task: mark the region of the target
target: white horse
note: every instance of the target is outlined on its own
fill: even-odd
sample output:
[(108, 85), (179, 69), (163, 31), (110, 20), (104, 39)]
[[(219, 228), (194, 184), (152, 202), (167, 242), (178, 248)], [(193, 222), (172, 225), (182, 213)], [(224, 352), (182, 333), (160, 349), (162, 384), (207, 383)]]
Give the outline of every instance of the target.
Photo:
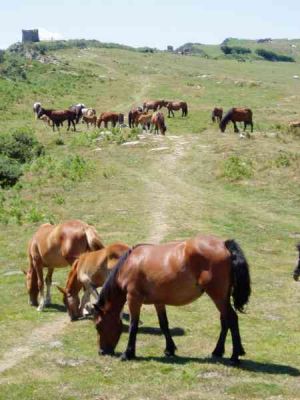
[(37, 117), (38, 113), (41, 108), (41, 103), (39, 102), (35, 102), (33, 105), (33, 112), (35, 113), (35, 117), (37, 120)]

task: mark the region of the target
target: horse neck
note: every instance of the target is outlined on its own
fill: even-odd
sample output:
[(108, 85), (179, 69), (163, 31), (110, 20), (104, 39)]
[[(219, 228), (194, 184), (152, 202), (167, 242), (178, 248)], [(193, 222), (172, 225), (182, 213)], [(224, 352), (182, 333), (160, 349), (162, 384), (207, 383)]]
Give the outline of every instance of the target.
[(66, 285), (66, 291), (72, 295), (77, 295), (79, 291), (80, 291), (82, 287), (82, 283), (78, 280), (78, 273), (77, 275), (78, 267), (78, 261), (79, 263), (78, 259), (73, 265), (73, 266), (69, 274), (68, 279)]
[(108, 301), (108, 303), (105, 308), (109, 313), (117, 315), (120, 315), (126, 301), (126, 292), (125, 292), (120, 289), (114, 295), (112, 299)]
[(222, 119), (221, 124), (224, 126), (226, 126), (231, 119), (233, 114), (233, 110), (231, 108), (231, 111), (230, 109)]

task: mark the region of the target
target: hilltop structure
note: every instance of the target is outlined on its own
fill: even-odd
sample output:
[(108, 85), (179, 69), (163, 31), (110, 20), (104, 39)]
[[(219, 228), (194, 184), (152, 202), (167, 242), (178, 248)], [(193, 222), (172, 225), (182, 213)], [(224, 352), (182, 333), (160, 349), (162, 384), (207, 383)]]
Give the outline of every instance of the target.
[(22, 30), (22, 41), (23, 43), (30, 42), (40, 42), (38, 29), (34, 29), (32, 30)]

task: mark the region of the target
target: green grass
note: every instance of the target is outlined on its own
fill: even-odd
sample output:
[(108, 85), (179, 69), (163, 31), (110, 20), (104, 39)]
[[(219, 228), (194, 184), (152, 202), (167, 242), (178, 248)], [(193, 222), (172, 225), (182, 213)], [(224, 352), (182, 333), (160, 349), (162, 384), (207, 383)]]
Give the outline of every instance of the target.
[[(300, 337), (298, 308), (300, 289), (290, 276), (296, 260), (295, 243), (299, 240), (300, 152), (298, 135), (287, 131), (288, 121), (298, 118), (300, 104), (299, 81), (294, 79), (299, 64), (257, 62), (241, 63), (231, 60), (216, 60), (162, 53), (146, 54), (118, 49), (91, 49), (54, 51), (60, 65), (28, 64), (26, 73), (30, 80), (13, 82), (0, 79), (0, 133), (11, 132), (18, 128), (31, 129), (45, 148), (46, 154), (26, 165), (25, 171), (16, 187), (0, 192), (0, 331), (1, 339), (0, 358), (17, 347), (21, 353), (30, 350), (32, 354), (0, 374), (0, 399), (192, 399), (299, 399), (299, 347)], [(179, 357), (169, 360), (163, 357), (164, 338), (147, 328), (159, 327), (153, 306), (143, 306), (137, 344), (138, 360), (123, 364), (116, 358), (98, 357), (95, 329), (91, 321), (68, 323), (55, 334), (55, 328), (64, 314), (59, 307), (47, 308), (43, 314), (28, 306), (24, 277), (19, 271), (27, 266), (26, 245), (41, 222), (56, 222), (77, 217), (95, 226), (106, 244), (118, 240), (133, 244), (148, 241), (163, 241), (189, 237), (199, 232), (212, 233), (225, 238), (235, 238), (244, 250), (251, 266), (253, 292), (247, 314), (240, 316), (241, 333), (247, 354), (240, 368), (231, 368), (226, 361), (231, 352), (231, 344), (228, 338), (225, 362), (216, 363), (210, 357), (219, 332), (219, 317), (216, 308), (206, 296), (188, 306), (168, 309), (171, 328), (177, 327), (174, 337)], [(78, 124), (76, 133), (68, 132), (64, 126), (59, 134), (33, 117), (31, 108), (34, 101), (39, 100), (48, 107), (66, 107), (77, 102), (83, 102), (100, 112), (109, 110), (127, 113), (130, 107), (155, 97), (186, 100), (190, 106), (188, 118), (167, 118), (168, 131), (164, 139), (149, 135), (134, 146), (122, 146), (124, 139), (135, 140), (137, 131), (112, 131), (105, 140), (98, 140), (99, 132)], [(217, 105), (227, 108), (240, 105), (252, 107), (254, 117), (254, 133), (242, 140), (229, 125), (224, 135), (210, 121), (210, 110)], [(66, 280), (67, 269), (55, 271), (54, 282), (62, 286)], [(47, 340), (33, 335), (46, 327), (54, 330)], [(61, 294), (53, 287), (53, 304), (62, 305)], [(117, 351), (125, 349), (128, 334), (123, 332)]]

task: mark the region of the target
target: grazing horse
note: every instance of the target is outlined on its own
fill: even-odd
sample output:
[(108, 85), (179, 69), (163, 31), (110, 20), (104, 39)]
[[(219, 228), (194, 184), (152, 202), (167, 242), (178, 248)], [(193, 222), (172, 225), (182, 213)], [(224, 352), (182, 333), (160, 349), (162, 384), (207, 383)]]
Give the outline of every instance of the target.
[(226, 132), (225, 131), (227, 125), (230, 121), (233, 123), (234, 127), (234, 132), (238, 134), (239, 130), (237, 127), (236, 122), (244, 122), (244, 132), (246, 129), (247, 125), (251, 125), (251, 132), (253, 132), (252, 110), (248, 108), (231, 108), (225, 115), (222, 119), (219, 126), (222, 132)]
[(41, 107), (38, 113), (38, 118), (40, 118), (44, 115), (45, 115), (50, 118), (50, 120), (53, 122), (52, 127), (54, 132), (54, 126), (58, 127), (57, 128), (57, 130), (59, 130), (59, 126), (62, 125), (63, 121), (67, 120), (68, 122), (68, 126), (67, 130), (69, 131), (71, 122), (73, 126), (73, 130), (76, 131), (75, 122), (76, 118), (76, 113), (70, 110), (59, 110), (45, 109)]
[(297, 246), (298, 254), (298, 262), (297, 266), (294, 271), (293, 274), (294, 280), (297, 281), (298, 281), (300, 274), (300, 242)]
[(145, 101), (143, 104), (143, 111), (144, 111), (148, 112), (150, 109), (154, 111), (156, 111), (161, 108), (164, 107), (166, 107), (169, 102), (164, 100), (158, 100), (154, 101)]
[(147, 129), (150, 130), (151, 120), (153, 114), (147, 113), (141, 113), (137, 118), (137, 125), (141, 124), (144, 131), (144, 128), (147, 132)]
[(138, 125), (137, 119), (138, 117), (143, 111), (142, 107), (138, 107), (130, 110), (128, 114), (128, 124), (130, 128), (132, 128)]
[(155, 112), (152, 116), (151, 121), (152, 127), (153, 125), (155, 129), (155, 133), (158, 134), (158, 129), (162, 135), (165, 135), (165, 133), (167, 129), (167, 127), (166, 127), (163, 113), (159, 112)]
[(41, 107), (41, 103), (39, 102), (35, 102), (33, 105), (33, 111), (35, 115), (35, 119), (39, 118), (38, 117), (38, 113)]
[(95, 128), (96, 126), (97, 120), (97, 116), (95, 115), (90, 116), (84, 115), (82, 117), (82, 123), (86, 123), (86, 124), (89, 130), (89, 124), (94, 125)]
[[(73, 264), (67, 280), (66, 287), (65, 289), (58, 286), (57, 287), (63, 294), (63, 301), (66, 307), (72, 321), (76, 320), (83, 315), (83, 311), (92, 294), (93, 294), (97, 300), (98, 294), (96, 288), (102, 286), (110, 271), (115, 265), (123, 253), (129, 249), (129, 246), (123, 243), (114, 243), (100, 250), (82, 254)], [(79, 293), (82, 288), (84, 289), (84, 294), (80, 303)]]
[[(239, 331), (238, 316), (234, 309), (242, 312), (250, 297), (251, 289), (249, 267), (241, 248), (234, 240), (222, 240), (213, 236), (200, 235), (190, 239), (159, 245), (138, 245), (124, 254), (111, 272), (103, 287), (95, 307), (95, 322), (99, 343), (99, 354), (113, 354), (122, 332), (122, 323), (119, 315), (127, 299), (130, 316), (129, 338), (127, 347), (121, 358), (125, 360), (135, 358), (136, 338), (142, 304), (154, 304), (157, 313), (160, 326), (166, 340), (165, 355), (170, 356), (175, 354), (176, 347), (170, 334), (165, 305), (179, 306), (191, 303), (205, 293), (212, 299), (220, 313), (221, 321), (221, 332), (216, 346), (213, 355), (217, 357), (223, 357), (225, 341), (228, 330), (232, 333), (233, 351), (231, 359), (232, 364), (238, 364), (240, 356), (245, 354)], [(229, 301), (232, 295), (234, 308)]]
[(80, 103), (79, 104), (73, 105), (69, 107), (69, 111), (70, 110), (74, 112), (75, 112), (76, 116), (76, 124), (78, 124), (81, 117), (82, 117), (83, 113), (83, 109), (86, 109), (86, 106), (84, 104)]
[(216, 121), (220, 124), (221, 121), (223, 116), (223, 108), (221, 108), (215, 107), (212, 112), (211, 116), (212, 120), (212, 122), (216, 122)]
[[(104, 247), (99, 236), (94, 227), (78, 220), (71, 220), (57, 225), (47, 224), (41, 225), (34, 235), (29, 243), (28, 249), (29, 269), (26, 273), (27, 288), (29, 296), (29, 303), (34, 306), (38, 306), (38, 311), (42, 311), (45, 305), (50, 304), (51, 300), (50, 291), (52, 276), (54, 268), (63, 267), (70, 265), (84, 252), (98, 250)], [(44, 298), (44, 291), (43, 268), (49, 269), (45, 280), (47, 287), (47, 291), (46, 298)]]
[(186, 102), (181, 101), (179, 102), (169, 102), (166, 107), (167, 107), (168, 111), (168, 117), (170, 117), (172, 113), (173, 118), (175, 116), (173, 110), (175, 110), (176, 111), (181, 109), (182, 111), (182, 117), (187, 116), (188, 114), (188, 107)]
[(122, 124), (124, 123), (124, 114), (111, 112), (103, 112), (97, 120), (97, 125), (99, 129), (101, 127), (101, 123), (104, 122), (105, 129), (106, 128), (108, 127), (108, 122), (111, 122), (113, 128), (114, 127), (115, 127), (117, 123)]

